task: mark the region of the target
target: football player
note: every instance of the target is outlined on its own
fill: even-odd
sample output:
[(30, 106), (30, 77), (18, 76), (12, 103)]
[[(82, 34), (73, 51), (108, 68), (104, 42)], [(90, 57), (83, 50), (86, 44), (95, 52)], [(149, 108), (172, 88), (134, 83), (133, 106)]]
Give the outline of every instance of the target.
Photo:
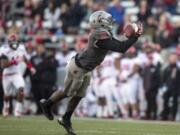
[(120, 71), (121, 69), (120, 78), (121, 83), (120, 87), (120, 91), (121, 99), (123, 103), (125, 110), (123, 116), (123, 118), (128, 118), (128, 113), (130, 107), (132, 111), (132, 116), (133, 118), (137, 118), (138, 114), (137, 101), (138, 90), (140, 89), (141, 83), (141, 78), (139, 73), (141, 62), (140, 64), (140, 60), (136, 55), (136, 49), (133, 47), (131, 47), (127, 52), (125, 56), (125, 57), (122, 58), (120, 62)]
[(53, 120), (53, 115), (51, 111), (52, 106), (59, 101), (65, 98), (70, 97), (71, 97), (66, 111), (62, 118), (58, 120), (59, 124), (63, 126), (67, 131), (67, 132), (72, 135), (76, 135), (72, 127), (71, 122), (71, 117), (76, 107), (81, 100), (85, 95), (86, 94), (86, 90), (90, 82), (91, 75), (91, 71), (93, 71), (104, 59), (106, 55), (110, 50), (118, 52), (125, 53), (127, 49), (133, 45), (138, 39), (138, 37), (142, 34), (143, 28), (141, 24), (137, 24), (138, 30), (133, 34), (125, 41), (121, 41), (115, 38), (112, 33), (113, 21), (112, 15), (104, 11), (96, 11), (90, 16), (89, 21), (91, 28), (91, 30), (87, 47), (82, 51), (76, 54), (76, 56), (72, 58), (67, 67), (65, 82), (64, 81), (65, 85), (64, 91), (57, 91), (54, 93), (52, 95), (48, 100), (43, 99), (40, 101), (42, 109), (44, 114), (49, 120)]
[(13, 34), (8, 37), (8, 45), (0, 47), (0, 56), (7, 59), (7, 62), (3, 64), (3, 68), (4, 67), (2, 80), (4, 95), (3, 114), (4, 117), (7, 117), (9, 114), (9, 108), (10, 106), (9, 99), (12, 94), (16, 92), (12, 91), (15, 89), (17, 90), (17, 101), (15, 107), (14, 114), (17, 118), (18, 117), (22, 116), (23, 110), (23, 106), (24, 88), (24, 80), (20, 69), (19, 64), (24, 61), (29, 69), (34, 74), (36, 71), (28, 60), (28, 58), (24, 45), (20, 44), (17, 39), (17, 36)]
[[(97, 117), (101, 117), (108, 118), (106, 117), (113, 118), (114, 116), (114, 108), (112, 98), (113, 97), (115, 98), (121, 110), (121, 105), (118, 94), (117, 85), (117, 78), (119, 74), (119, 70), (116, 67), (116, 57), (120, 57), (115, 55), (118, 55), (114, 53), (111, 53), (107, 55), (106, 56), (104, 60), (98, 68), (96, 68), (99, 76), (98, 87), (96, 90), (96, 92), (98, 99), (97, 116)], [(105, 105), (103, 105), (102, 106), (101, 101), (104, 97), (105, 103)]]

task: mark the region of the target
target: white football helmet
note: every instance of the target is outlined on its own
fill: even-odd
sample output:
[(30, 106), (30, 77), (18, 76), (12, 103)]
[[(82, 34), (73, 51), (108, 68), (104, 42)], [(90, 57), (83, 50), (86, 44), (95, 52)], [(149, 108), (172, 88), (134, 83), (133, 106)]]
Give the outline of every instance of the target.
[(102, 27), (108, 30), (111, 30), (113, 25), (113, 20), (112, 15), (104, 11), (97, 11), (95, 12), (90, 16), (89, 21), (91, 27), (93, 28), (97, 28)]

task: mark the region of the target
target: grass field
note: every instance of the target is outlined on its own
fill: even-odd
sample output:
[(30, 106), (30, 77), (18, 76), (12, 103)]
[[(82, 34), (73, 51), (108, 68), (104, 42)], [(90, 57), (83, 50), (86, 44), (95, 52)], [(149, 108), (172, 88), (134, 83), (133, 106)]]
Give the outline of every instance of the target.
[[(112, 120), (108, 120), (86, 119), (81, 119), (75, 118), (77, 119), (73, 119), (73, 124), (76, 131), (78, 135), (180, 135), (180, 123), (173, 123), (169, 122), (167, 123), (157, 122), (135, 121), (130, 121)], [(66, 134), (65, 130), (61, 127), (60, 127), (56, 121), (52, 121), (52, 122), (47, 120), (43, 117), (39, 116), (29, 116), (31, 117), (26, 117), (19, 119), (12, 117), (5, 119), (1, 117), (0, 118), (0, 135), (66, 135)]]

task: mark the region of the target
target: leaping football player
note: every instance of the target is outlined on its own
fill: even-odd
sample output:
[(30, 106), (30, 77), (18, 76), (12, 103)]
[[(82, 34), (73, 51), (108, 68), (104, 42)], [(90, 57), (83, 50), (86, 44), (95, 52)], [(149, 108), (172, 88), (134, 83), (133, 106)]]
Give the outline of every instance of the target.
[(112, 16), (108, 13), (104, 11), (96, 11), (90, 16), (89, 21), (91, 28), (91, 30), (87, 47), (82, 51), (76, 54), (76, 56), (72, 58), (70, 62), (67, 66), (66, 77), (64, 82), (65, 86), (64, 91), (58, 91), (54, 92), (48, 100), (42, 99), (40, 102), (44, 115), (50, 120), (54, 119), (51, 109), (54, 104), (65, 98), (70, 97), (72, 98), (69, 100), (67, 109), (65, 113), (61, 119), (58, 119), (59, 124), (63, 126), (70, 135), (76, 135), (76, 134), (72, 127), (71, 121), (71, 117), (74, 111), (78, 104), (85, 95), (86, 94), (86, 90), (90, 82), (91, 75), (91, 71), (93, 71), (104, 59), (106, 55), (109, 51), (113, 51), (123, 53), (125, 53), (128, 49), (130, 47), (136, 42), (143, 31), (143, 27), (141, 23), (136, 24), (136, 30), (133, 34), (129, 35), (127, 40), (123, 41), (121, 41), (115, 38), (112, 33), (113, 24), (113, 20)]
[[(21, 117), (23, 113), (23, 107), (24, 89), (24, 85), (25, 85), (22, 73), (21, 72), (19, 65), (21, 62), (25, 62), (27, 66), (27, 68), (29, 68), (32, 74), (35, 74), (36, 70), (34, 69), (32, 65), (28, 60), (28, 56), (25, 49), (24, 45), (19, 43), (19, 42), (16, 35), (14, 34), (13, 34), (8, 37), (8, 45), (5, 45), (0, 48), (0, 57), (7, 60), (4, 64), (2, 63), (1, 62), (1, 66), (3, 66), (3, 75), (2, 80), (4, 95), (3, 112), (2, 112), (4, 117), (7, 117), (9, 114), (9, 110), (10, 106), (9, 99), (11, 95), (12, 97), (13, 93), (16, 93), (17, 95), (17, 100), (14, 111), (14, 115), (17, 117)], [(12, 90), (16, 90), (16, 92), (14, 91)]]

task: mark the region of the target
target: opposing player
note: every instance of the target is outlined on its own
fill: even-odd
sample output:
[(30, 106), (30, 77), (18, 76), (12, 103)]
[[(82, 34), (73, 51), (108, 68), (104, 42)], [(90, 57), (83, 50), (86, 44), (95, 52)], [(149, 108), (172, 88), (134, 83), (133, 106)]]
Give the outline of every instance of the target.
[(123, 114), (123, 118), (128, 118), (129, 110), (130, 108), (132, 111), (132, 116), (133, 118), (137, 118), (138, 114), (137, 97), (139, 88), (140, 90), (141, 82), (141, 78), (139, 74), (140, 66), (141, 64), (139, 59), (137, 58), (136, 53), (136, 49), (133, 47), (131, 47), (127, 52), (124, 58), (121, 59), (120, 64), (121, 65), (120, 68), (121, 71), (120, 76), (120, 83), (121, 81), (120, 88), (120, 92), (121, 98), (124, 108), (125, 109)]
[[(22, 74), (20, 70), (19, 64), (24, 61), (27, 65), (27, 66), (33, 74), (36, 72), (32, 65), (28, 60), (28, 58), (24, 45), (20, 44), (17, 39), (16, 35), (12, 34), (14, 35), (10, 35), (8, 39), (8, 45), (6, 46), (2, 46), (0, 49), (0, 56), (7, 59), (7, 62), (2, 66), (4, 67), (2, 81), (4, 93), (3, 115), (5, 117), (7, 117), (9, 114), (9, 109), (10, 105), (9, 101), (10, 95), (11, 97), (13, 93), (17, 93), (17, 101), (15, 107), (14, 114), (17, 118), (18, 117), (22, 116), (23, 110), (23, 106), (24, 88), (24, 80)], [(16, 88), (17, 92), (14, 91)]]
[(76, 135), (73, 129), (72, 128), (71, 121), (71, 117), (76, 107), (81, 100), (85, 95), (86, 94), (86, 90), (90, 82), (91, 71), (95, 69), (104, 59), (109, 50), (123, 53), (138, 40), (138, 37), (142, 34), (143, 28), (141, 24), (137, 24), (137, 31), (133, 34), (125, 41), (120, 41), (115, 38), (114, 37), (111, 31), (112, 31), (113, 24), (113, 20), (112, 16), (108, 13), (104, 11), (95, 11), (90, 17), (89, 21), (91, 28), (91, 30), (87, 47), (84, 51), (79, 52), (76, 56), (72, 58), (70, 62), (67, 66), (67, 70), (65, 82), (65, 87), (63, 92), (61, 91), (57, 91), (54, 93), (52, 95), (48, 100), (43, 99), (39, 102), (41, 102), (41, 106), (44, 114), (49, 120), (53, 120), (53, 115), (51, 111), (52, 106), (59, 101), (65, 98), (70, 97), (71, 97), (70, 101), (69, 101), (67, 109), (61, 120), (60, 119), (58, 120), (59, 124), (63, 126), (67, 131), (67, 132), (72, 135)]
[[(99, 79), (97, 87), (96, 92), (98, 99), (97, 113), (97, 117), (102, 117), (106, 118), (108, 117), (113, 118), (114, 116), (114, 108), (112, 98), (113, 97), (116, 99), (118, 107), (121, 109), (122, 108), (121, 105), (122, 105), (120, 99), (118, 95), (117, 84), (117, 79), (120, 71), (119, 70), (116, 66), (116, 63), (120, 61), (118, 60), (120, 59), (116, 60), (119, 55), (117, 57), (117, 53), (111, 53), (107, 55), (106, 56), (104, 60), (99, 67), (95, 69), (97, 69)], [(104, 100), (106, 100), (103, 102), (105, 102), (103, 106), (101, 102)]]

